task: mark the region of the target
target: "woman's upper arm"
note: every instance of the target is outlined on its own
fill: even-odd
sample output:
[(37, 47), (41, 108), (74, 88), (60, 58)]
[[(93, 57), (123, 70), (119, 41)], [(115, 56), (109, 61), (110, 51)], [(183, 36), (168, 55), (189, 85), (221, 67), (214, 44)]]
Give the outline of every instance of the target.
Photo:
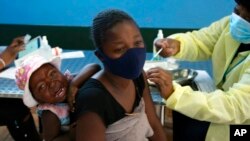
[[(76, 140), (79, 141), (85, 140), (88, 141), (104, 141), (105, 139), (105, 133), (106, 127), (104, 123), (104, 114), (103, 114), (106, 108), (105, 105), (105, 98), (103, 93), (103, 89), (98, 88), (88, 87), (88, 84), (86, 84), (86, 89), (84, 88), (80, 89), (76, 101), (76, 118), (77, 116), (76, 125)], [(94, 83), (90, 84), (93, 85)], [(95, 86), (97, 86), (96, 83)]]
[(84, 140), (89, 141), (105, 141), (105, 134), (106, 128), (100, 116), (97, 114), (93, 112), (87, 112), (83, 114), (78, 118), (78, 119), (76, 123), (76, 141), (80, 141)]
[(148, 116), (149, 120), (153, 119), (152, 120), (158, 119), (157, 115), (156, 114), (155, 107), (153, 101), (151, 97), (149, 86), (148, 87), (146, 76), (145, 78), (145, 73), (143, 73), (144, 80), (145, 86), (145, 87), (143, 91), (143, 97), (145, 104), (145, 111)]
[(151, 140), (164, 141), (162, 140), (166, 141), (167, 140), (166, 137), (165, 133), (158, 117), (157, 117), (154, 104), (152, 100), (150, 92), (145, 75), (145, 73), (142, 74), (144, 75), (145, 87), (143, 93), (143, 97), (145, 104), (145, 111), (147, 115), (147, 117), (151, 126), (154, 131), (154, 135), (151, 138)]

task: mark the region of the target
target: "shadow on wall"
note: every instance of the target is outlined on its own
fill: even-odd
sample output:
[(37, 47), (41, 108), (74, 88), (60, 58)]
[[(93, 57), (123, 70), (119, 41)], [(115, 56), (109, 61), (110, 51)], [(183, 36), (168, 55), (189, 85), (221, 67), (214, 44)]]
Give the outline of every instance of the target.
[[(48, 39), (49, 43), (52, 47), (58, 46), (64, 49), (90, 50), (94, 49), (90, 36), (90, 27), (72, 26), (47, 26), (41, 25), (43, 26), (35, 25), (26, 25), (4, 24), (0, 24), (0, 45), (8, 45), (12, 40), (14, 38), (18, 36), (24, 36), (25, 34), (29, 34), (33, 37), (35, 37), (39, 35), (43, 36), (46, 35)], [(148, 52), (152, 52), (152, 44), (154, 39), (157, 35), (158, 29), (160, 28), (141, 28), (141, 32), (144, 38), (145, 42), (147, 46), (147, 50)], [(169, 35), (174, 33), (185, 32), (193, 30), (194, 29), (167, 29), (162, 28), (165, 37)]]

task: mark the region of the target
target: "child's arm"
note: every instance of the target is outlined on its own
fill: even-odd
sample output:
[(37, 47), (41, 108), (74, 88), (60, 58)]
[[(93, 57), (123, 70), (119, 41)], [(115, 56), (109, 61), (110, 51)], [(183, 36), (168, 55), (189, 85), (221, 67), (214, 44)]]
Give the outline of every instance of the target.
[(101, 69), (100, 65), (92, 63), (93, 64), (88, 64), (82, 69), (80, 73), (73, 78), (70, 84), (70, 86), (68, 90), (67, 100), (70, 108), (72, 112), (73, 111), (74, 111), (75, 96), (78, 90), (78, 88), (79, 88), (83, 85), (86, 80), (87, 80), (93, 75), (100, 70), (101, 70)]
[(61, 127), (59, 118), (53, 113), (51, 111), (45, 110), (42, 113), (41, 117), (42, 125), (42, 129), (43, 133), (42, 131), (43, 139), (46, 141), (51, 141), (55, 139), (56, 137), (60, 135), (60, 133)]
[(95, 64), (94, 63), (90, 64), (87, 64), (81, 71), (81, 72), (72, 79), (71, 84), (72, 85), (78, 88), (82, 86), (85, 81), (89, 79), (92, 75), (99, 71), (101, 68), (99, 64)]

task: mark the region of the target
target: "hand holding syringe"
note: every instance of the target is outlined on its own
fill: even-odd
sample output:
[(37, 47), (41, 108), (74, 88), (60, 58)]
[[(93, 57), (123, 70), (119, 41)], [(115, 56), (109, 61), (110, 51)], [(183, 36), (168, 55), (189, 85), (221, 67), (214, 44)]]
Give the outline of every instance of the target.
[(156, 48), (159, 49), (157, 53), (155, 54), (153, 58), (157, 55), (160, 55), (165, 58), (168, 57), (176, 55), (180, 50), (180, 42), (177, 40), (169, 38), (165, 38), (163, 39), (159, 39), (154, 43)]

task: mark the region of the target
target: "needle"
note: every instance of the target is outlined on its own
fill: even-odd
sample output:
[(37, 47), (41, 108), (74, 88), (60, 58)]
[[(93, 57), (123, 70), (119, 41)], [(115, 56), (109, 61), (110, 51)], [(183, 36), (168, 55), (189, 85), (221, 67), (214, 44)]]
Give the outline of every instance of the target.
[(155, 56), (156, 58), (159, 54), (163, 49), (162, 47), (151, 59), (150, 61), (153, 61), (155, 58)]

